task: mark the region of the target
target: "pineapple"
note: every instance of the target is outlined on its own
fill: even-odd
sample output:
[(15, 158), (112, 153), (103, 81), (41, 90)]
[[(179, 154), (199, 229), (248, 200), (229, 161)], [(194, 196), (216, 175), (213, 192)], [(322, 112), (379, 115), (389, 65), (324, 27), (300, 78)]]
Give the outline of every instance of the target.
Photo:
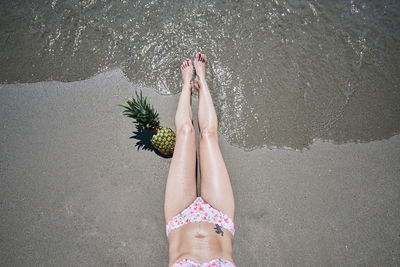
[(159, 115), (154, 109), (147, 101), (146, 97), (142, 97), (142, 92), (140, 92), (140, 96), (136, 91), (136, 98), (132, 97), (127, 99), (127, 104), (120, 104), (121, 108), (122, 107), (126, 109), (122, 113), (127, 116), (136, 120), (136, 123), (140, 125), (151, 132), (152, 134), (151, 140), (150, 140), (154, 147), (164, 155), (168, 156), (172, 154), (175, 146), (176, 136), (174, 132), (170, 127), (160, 126)]

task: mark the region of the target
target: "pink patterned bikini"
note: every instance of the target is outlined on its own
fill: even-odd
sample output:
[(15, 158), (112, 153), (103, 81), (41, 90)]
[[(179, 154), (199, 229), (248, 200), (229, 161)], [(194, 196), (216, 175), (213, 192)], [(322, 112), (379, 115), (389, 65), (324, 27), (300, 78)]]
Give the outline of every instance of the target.
[[(175, 216), (170, 220), (166, 226), (166, 231), (167, 237), (171, 231), (184, 225), (189, 223), (196, 222), (206, 222), (211, 223), (216, 225), (215, 229), (217, 234), (221, 234), (223, 237), (223, 232), (221, 226), (229, 231), (234, 235), (235, 229), (232, 219), (218, 210), (214, 208), (204, 200), (200, 197), (197, 197), (191, 205), (190, 205), (179, 214)], [(214, 259), (209, 262), (205, 263), (197, 263), (188, 259), (183, 259), (172, 265), (175, 267), (183, 266), (184, 267), (215, 267), (219, 266), (224, 267), (235, 267), (234, 263), (226, 260), (220, 259)]]
[(197, 263), (192, 261), (188, 259), (182, 259), (174, 264), (173, 267), (236, 267), (235, 264), (229, 261), (221, 259), (215, 259), (205, 263)]
[(180, 227), (188, 223), (197, 222), (207, 222), (218, 225), (230, 231), (234, 236), (235, 230), (233, 221), (226, 215), (214, 208), (204, 200), (200, 197), (197, 197), (192, 204), (185, 209), (179, 214), (175, 216), (170, 220), (166, 226), (166, 231), (167, 237), (172, 230)]

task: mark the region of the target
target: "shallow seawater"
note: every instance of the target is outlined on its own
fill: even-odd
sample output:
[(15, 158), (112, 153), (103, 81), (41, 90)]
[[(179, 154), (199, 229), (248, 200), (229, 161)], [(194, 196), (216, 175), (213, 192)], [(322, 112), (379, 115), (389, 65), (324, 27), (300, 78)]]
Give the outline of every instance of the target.
[(126, 1), (89, 0), (85, 1), (0, 1), (0, 82), (9, 83), (45, 81), (49, 80), (70, 81), (81, 80), (118, 66), (132, 82), (149, 86), (166, 95), (179, 93), (180, 82), (179, 65), (186, 57), (193, 58), (197, 50), (206, 53), (208, 58), (208, 78), (219, 117), (221, 131), (231, 144), (249, 150), (266, 146), (270, 147), (302, 149), (317, 139), (329, 140), (339, 143), (352, 141), (363, 142), (390, 137), (400, 131), (400, 1), (310, 1), (297, 0), (251, 1)]

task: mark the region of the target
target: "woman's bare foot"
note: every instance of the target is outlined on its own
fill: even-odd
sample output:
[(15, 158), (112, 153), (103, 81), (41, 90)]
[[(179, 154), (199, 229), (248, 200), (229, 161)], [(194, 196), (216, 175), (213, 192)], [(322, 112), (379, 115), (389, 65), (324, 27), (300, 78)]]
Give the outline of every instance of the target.
[(199, 89), (202, 87), (202, 84), (206, 83), (206, 55), (199, 52), (196, 55), (194, 62), (194, 65), (196, 72), (195, 84), (198, 90)]
[(193, 91), (192, 74), (193, 76), (193, 67), (192, 63), (190, 59), (186, 59), (182, 64), (180, 68), (181, 68), (182, 77), (183, 83), (183, 88), (186, 88), (188, 84), (191, 91)]

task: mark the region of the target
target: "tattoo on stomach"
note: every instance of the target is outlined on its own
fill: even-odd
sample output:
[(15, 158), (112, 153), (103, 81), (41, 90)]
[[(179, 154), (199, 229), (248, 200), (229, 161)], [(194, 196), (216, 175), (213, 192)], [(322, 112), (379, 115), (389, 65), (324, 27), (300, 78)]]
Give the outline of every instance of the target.
[(220, 225), (216, 224), (215, 223), (216, 227), (212, 229), (215, 229), (217, 234), (221, 234), (222, 237), (223, 235), (223, 231)]

